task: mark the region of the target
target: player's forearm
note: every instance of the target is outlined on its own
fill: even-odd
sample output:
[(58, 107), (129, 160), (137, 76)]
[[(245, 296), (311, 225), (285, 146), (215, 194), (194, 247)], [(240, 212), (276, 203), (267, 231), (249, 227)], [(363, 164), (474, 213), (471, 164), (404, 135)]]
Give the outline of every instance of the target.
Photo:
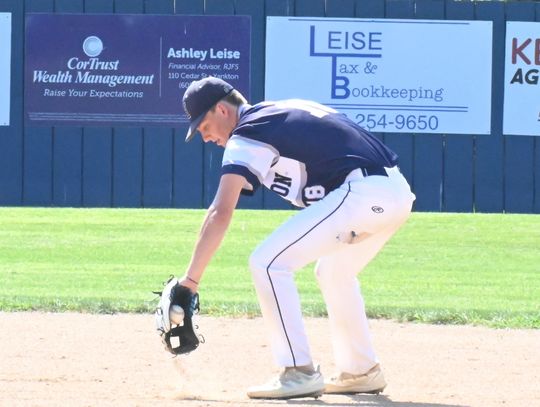
[(229, 226), (232, 216), (232, 211), (227, 211), (219, 210), (211, 206), (208, 211), (200, 231), (198, 240), (196, 244), (192, 258), (186, 274), (191, 279), (200, 282), (205, 269), (220, 245)]

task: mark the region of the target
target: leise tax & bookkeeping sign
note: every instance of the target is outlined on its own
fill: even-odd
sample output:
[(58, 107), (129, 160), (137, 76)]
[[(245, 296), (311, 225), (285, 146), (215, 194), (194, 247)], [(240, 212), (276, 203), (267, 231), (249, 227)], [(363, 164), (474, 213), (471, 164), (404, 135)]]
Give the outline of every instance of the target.
[(323, 18), (267, 17), (266, 69), (266, 99), (277, 99), (295, 97), (315, 100), (346, 114), (360, 125), (372, 131), (402, 133), (444, 133), (491, 134), (491, 120), (492, 22), (482, 21), (418, 20)]

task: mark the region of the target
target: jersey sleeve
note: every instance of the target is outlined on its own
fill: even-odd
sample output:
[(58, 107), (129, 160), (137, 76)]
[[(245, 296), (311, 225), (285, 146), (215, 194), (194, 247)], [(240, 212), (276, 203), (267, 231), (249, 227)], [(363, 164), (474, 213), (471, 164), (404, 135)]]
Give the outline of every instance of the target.
[(271, 168), (275, 164), (279, 158), (279, 153), (273, 146), (259, 141), (233, 134), (227, 143), (223, 157), (222, 166), (222, 174), (232, 173), (244, 176), (247, 182), (242, 191), (243, 194), (251, 195), (263, 182)]

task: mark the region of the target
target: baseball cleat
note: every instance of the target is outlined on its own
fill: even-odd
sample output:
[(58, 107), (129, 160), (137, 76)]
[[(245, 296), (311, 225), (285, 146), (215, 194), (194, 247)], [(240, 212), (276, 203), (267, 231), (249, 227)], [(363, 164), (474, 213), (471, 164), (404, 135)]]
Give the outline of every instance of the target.
[(356, 375), (348, 373), (342, 373), (325, 382), (325, 394), (352, 394), (361, 393), (378, 394), (382, 392), (387, 385), (379, 365), (377, 365), (364, 374)]
[(323, 394), (325, 387), (324, 380), (319, 368), (313, 374), (307, 374), (293, 368), (288, 368), (278, 378), (266, 384), (249, 388), (247, 392), (248, 397), (255, 399), (286, 399), (308, 397), (318, 398)]

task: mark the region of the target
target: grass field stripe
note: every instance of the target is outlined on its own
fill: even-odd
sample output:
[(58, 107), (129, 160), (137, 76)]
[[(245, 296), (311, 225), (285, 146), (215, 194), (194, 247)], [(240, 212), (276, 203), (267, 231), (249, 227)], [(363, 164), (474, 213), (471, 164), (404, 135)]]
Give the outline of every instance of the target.
[[(146, 209), (1, 207), (0, 212), (0, 311), (17, 311), (116, 313), (153, 313), (155, 306), (153, 292), (170, 275), (187, 268), (192, 254), (193, 240), (200, 228), (200, 221), (207, 211), (202, 209)], [(540, 294), (540, 215), (526, 214), (439, 213), (413, 212), (410, 218), (362, 273), (363, 291), (369, 317), (439, 324), (470, 324), (501, 328), (540, 329), (540, 310), (537, 305)], [(239, 269), (247, 271), (247, 260), (256, 247), (276, 228), (298, 212), (293, 210), (247, 210), (239, 208), (235, 212), (235, 216), (218, 256), (211, 263), (202, 286), (205, 292), (202, 313), (206, 315), (236, 317), (259, 317), (261, 312), (250, 273), (239, 273)], [(295, 272), (295, 281), (303, 301), (303, 316), (327, 318), (325, 304), (316, 281), (312, 277), (310, 264)]]

